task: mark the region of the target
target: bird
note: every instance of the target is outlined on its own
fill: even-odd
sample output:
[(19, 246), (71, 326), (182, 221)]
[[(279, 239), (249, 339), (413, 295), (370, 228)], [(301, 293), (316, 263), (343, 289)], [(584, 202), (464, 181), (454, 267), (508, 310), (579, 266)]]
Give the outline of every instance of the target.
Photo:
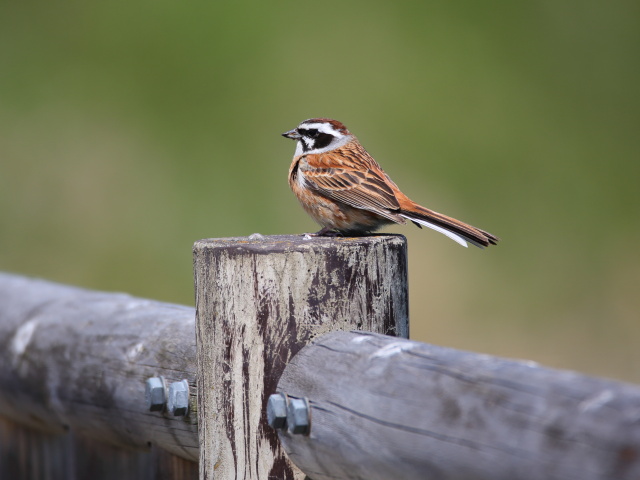
[(388, 224), (406, 224), (408, 220), (420, 228), (424, 226), (442, 233), (465, 248), (470, 244), (482, 248), (497, 244), (499, 238), (488, 232), (417, 204), (403, 193), (342, 122), (327, 118), (312, 118), (303, 121), (297, 127), (282, 134), (286, 138), (296, 140), (297, 144), (289, 171), (288, 182), (305, 211), (322, 227), (314, 236), (356, 236), (367, 235)]

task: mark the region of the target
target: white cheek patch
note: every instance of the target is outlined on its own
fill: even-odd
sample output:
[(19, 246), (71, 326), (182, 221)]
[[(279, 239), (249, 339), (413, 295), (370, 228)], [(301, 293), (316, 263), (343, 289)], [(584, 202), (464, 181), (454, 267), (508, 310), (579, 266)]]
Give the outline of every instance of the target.
[(338, 148), (346, 144), (352, 140), (353, 136), (347, 136), (341, 135), (340, 138), (334, 138), (328, 146), (322, 148), (318, 148), (304, 152), (306, 154), (317, 154), (327, 152)]
[(305, 143), (306, 149), (307, 150), (311, 149), (313, 145), (313, 141), (312, 140), (304, 136), (299, 140)]

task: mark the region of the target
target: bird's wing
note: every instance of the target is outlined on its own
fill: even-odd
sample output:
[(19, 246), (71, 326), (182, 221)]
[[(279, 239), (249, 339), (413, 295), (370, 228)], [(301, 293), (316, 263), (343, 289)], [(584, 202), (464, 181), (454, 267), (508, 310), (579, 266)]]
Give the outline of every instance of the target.
[(344, 152), (337, 154), (332, 152), (321, 154), (305, 156), (305, 161), (300, 164), (299, 170), (308, 186), (325, 196), (353, 207), (371, 211), (396, 222), (403, 223), (403, 219), (397, 216), (400, 206), (393, 189), (395, 185), (370, 156), (348, 156)]

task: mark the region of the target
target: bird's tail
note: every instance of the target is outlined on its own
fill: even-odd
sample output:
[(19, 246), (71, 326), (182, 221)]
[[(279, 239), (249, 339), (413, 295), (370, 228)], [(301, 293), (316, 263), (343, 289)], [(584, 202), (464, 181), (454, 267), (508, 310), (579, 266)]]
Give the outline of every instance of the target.
[(499, 238), (483, 230), (477, 228), (455, 219), (428, 209), (414, 203), (410, 209), (402, 209), (400, 213), (401, 216), (411, 221), (419, 227), (425, 226), (443, 234), (465, 247), (467, 247), (468, 242), (480, 248), (496, 245), (499, 240)]

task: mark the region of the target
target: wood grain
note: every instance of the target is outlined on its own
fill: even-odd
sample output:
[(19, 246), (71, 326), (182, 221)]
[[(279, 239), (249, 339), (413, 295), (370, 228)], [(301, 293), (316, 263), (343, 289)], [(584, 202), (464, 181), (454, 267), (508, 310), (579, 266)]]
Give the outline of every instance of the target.
[(198, 464), (169, 453), (154, 445), (145, 450), (120, 448), (76, 434), (72, 429), (64, 434), (47, 433), (17, 424), (0, 417), (0, 478), (4, 480), (65, 480), (69, 479), (112, 480), (198, 480)]
[(189, 461), (197, 461), (199, 453), (195, 411), (186, 417), (174, 417), (168, 413), (148, 412), (145, 400), (145, 382), (148, 377), (162, 375), (169, 382), (187, 379), (191, 386), (191, 403), (195, 409), (195, 312), (193, 308), (136, 298), (123, 294), (97, 292), (14, 275), (0, 274), (0, 414), (19, 424), (52, 433), (64, 434), (70, 429), (77, 435), (128, 448), (148, 449), (151, 443)]
[(291, 359), (278, 384), (278, 391), (309, 399), (311, 410), (311, 430), (308, 436), (279, 433), (279, 437), (290, 459), (313, 480), (338, 479), (386, 480), (391, 479), (583, 480), (638, 479), (640, 475), (640, 386), (585, 376), (574, 372), (548, 369), (531, 362), (519, 362), (368, 333), (334, 332), (316, 339)]
[(246, 238), (214, 239), (197, 242), (194, 247), (196, 288), (200, 442), (201, 446), (200, 479), (301, 479), (305, 476), (292, 466), (283, 453), (274, 431), (267, 425), (264, 411), (268, 396), (275, 391), (280, 374), (293, 355), (312, 339), (329, 331), (360, 329), (408, 337), (406, 240), (402, 236), (380, 235), (355, 238), (319, 238), (305, 239), (301, 236), (276, 236), (253, 240)]

